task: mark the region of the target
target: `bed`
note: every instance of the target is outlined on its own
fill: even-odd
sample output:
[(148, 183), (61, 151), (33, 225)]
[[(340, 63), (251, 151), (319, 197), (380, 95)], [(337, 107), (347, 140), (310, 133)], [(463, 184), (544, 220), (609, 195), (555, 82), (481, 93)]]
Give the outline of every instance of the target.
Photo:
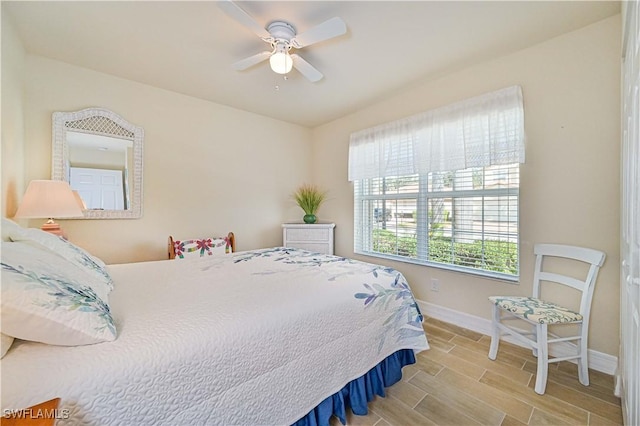
[[(98, 344), (63, 346), (16, 339), (0, 364), (2, 371), (2, 410), (25, 407), (56, 397), (61, 397), (59, 424), (155, 424), (326, 424), (333, 413), (343, 420), (347, 406), (357, 414), (366, 414), (366, 402), (400, 379), (402, 366), (415, 362), (415, 353), (429, 348), (421, 323), (422, 317), (404, 276), (394, 269), (336, 256), (322, 255), (301, 250), (277, 247), (184, 261), (170, 260), (103, 266), (112, 280), (113, 290), (108, 293), (108, 304), (118, 338)], [(3, 285), (5, 280), (5, 253), (12, 251), (12, 242), (3, 242)]]

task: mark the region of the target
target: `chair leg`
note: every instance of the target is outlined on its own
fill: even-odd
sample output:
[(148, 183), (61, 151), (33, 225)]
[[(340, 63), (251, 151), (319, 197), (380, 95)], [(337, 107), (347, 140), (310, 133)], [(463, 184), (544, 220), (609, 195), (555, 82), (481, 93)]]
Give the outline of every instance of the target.
[[(536, 342), (537, 340), (537, 325), (535, 325), (533, 326), (532, 327), (533, 338)], [(538, 356), (538, 352), (537, 347), (533, 347), (532, 350), (532, 352), (533, 356), (537, 358)]]
[(582, 385), (589, 386), (588, 357), (587, 336), (586, 329), (583, 322), (580, 326), (580, 330), (581, 338), (579, 344), (577, 345), (579, 353), (577, 354), (580, 356), (578, 360), (578, 370), (579, 380)]
[(500, 311), (497, 305), (494, 304), (492, 308), (492, 328), (491, 341), (489, 353), (488, 357), (492, 360), (496, 360), (499, 345), (500, 333), (500, 329), (498, 328), (498, 324), (500, 321)]
[(538, 356), (537, 363), (537, 373), (534, 391), (541, 395), (545, 393), (548, 373), (548, 359), (547, 324), (539, 324), (536, 326), (537, 344), (537, 352)]

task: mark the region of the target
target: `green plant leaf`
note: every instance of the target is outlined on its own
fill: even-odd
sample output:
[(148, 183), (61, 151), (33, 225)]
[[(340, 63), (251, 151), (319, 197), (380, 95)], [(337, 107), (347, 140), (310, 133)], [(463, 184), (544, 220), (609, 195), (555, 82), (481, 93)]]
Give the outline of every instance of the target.
[(314, 215), (326, 198), (326, 192), (321, 190), (314, 185), (305, 184), (301, 186), (294, 192), (293, 197), (296, 202), (303, 210), (305, 214)]

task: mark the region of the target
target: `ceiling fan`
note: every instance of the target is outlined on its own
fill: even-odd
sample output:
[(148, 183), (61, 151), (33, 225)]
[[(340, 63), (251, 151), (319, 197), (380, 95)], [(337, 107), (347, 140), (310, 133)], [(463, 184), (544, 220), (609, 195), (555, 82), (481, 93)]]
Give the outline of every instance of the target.
[(230, 0), (218, 2), (219, 6), (231, 17), (252, 31), (265, 42), (271, 45), (271, 51), (264, 51), (234, 63), (232, 67), (238, 71), (242, 71), (269, 59), (272, 70), (279, 74), (287, 74), (293, 67), (311, 82), (316, 82), (323, 78), (323, 74), (297, 54), (289, 52), (293, 49), (300, 49), (342, 35), (346, 33), (346, 25), (342, 19), (337, 17), (332, 18), (312, 28), (301, 34), (297, 34), (295, 28), (287, 22), (281, 20), (273, 21), (264, 28), (259, 24), (237, 4)]

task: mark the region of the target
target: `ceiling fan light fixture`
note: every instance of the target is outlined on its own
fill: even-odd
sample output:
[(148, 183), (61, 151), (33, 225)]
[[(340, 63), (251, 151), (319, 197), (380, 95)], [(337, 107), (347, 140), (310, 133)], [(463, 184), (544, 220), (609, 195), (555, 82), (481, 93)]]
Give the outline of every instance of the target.
[(293, 65), (293, 61), (286, 47), (279, 44), (276, 48), (275, 52), (269, 58), (271, 69), (275, 72), (279, 74), (285, 74), (289, 73), (292, 69)]

